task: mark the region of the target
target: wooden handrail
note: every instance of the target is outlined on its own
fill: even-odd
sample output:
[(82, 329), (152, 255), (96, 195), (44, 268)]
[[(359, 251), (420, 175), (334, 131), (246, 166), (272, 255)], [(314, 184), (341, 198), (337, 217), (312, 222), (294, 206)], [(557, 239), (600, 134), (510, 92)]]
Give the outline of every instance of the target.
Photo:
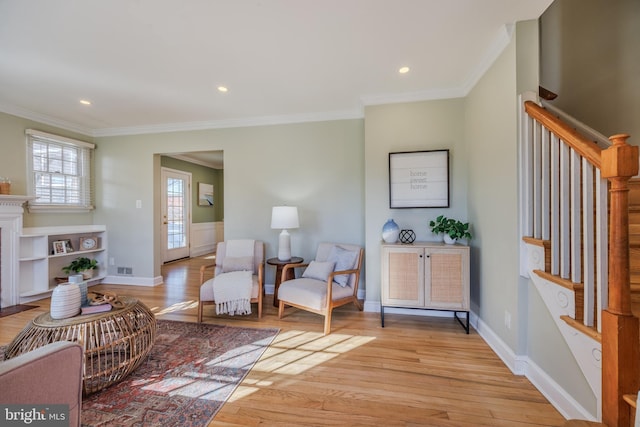
[(539, 122), (546, 128), (575, 150), (591, 164), (598, 168), (601, 168), (601, 154), (602, 150), (594, 141), (590, 140), (579, 133), (564, 122), (550, 113), (542, 107), (531, 101), (525, 101), (525, 110), (527, 114)]

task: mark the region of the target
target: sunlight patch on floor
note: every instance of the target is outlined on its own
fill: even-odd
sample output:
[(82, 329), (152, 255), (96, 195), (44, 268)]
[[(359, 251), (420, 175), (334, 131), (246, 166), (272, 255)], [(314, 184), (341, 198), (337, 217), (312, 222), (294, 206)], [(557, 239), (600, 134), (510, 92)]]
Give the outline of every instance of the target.
[(161, 315), (170, 313), (175, 312), (188, 310), (193, 309), (198, 307), (198, 301), (183, 301), (181, 302), (175, 303), (163, 309), (159, 310), (159, 307), (154, 307), (149, 309), (157, 315)]
[(299, 331), (285, 331), (278, 335), (274, 341), (267, 349), (261, 358), (252, 369), (261, 372), (271, 372), (288, 375), (296, 375), (330, 360), (344, 353), (371, 342), (376, 337), (357, 336), (342, 334), (323, 335), (318, 333)]
[(228, 399), (227, 401), (230, 402), (234, 402), (250, 395), (260, 390), (259, 388), (255, 387), (250, 387), (241, 385), (236, 388), (236, 389)]

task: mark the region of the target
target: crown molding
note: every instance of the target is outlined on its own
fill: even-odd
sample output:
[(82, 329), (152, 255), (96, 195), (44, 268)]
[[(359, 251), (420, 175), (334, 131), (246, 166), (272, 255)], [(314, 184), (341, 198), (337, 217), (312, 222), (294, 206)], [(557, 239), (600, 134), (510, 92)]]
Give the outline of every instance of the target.
[(244, 118), (178, 123), (111, 128), (93, 129), (88, 129), (67, 121), (57, 119), (17, 107), (0, 104), (0, 111), (17, 116), (93, 137), (104, 137), (203, 130), (262, 126), (340, 120), (360, 119), (364, 118), (364, 111), (363, 107), (368, 106), (466, 97), (473, 88), (504, 50), (512, 40), (515, 24), (505, 24), (501, 28), (494, 42), (490, 45), (485, 54), (460, 87), (437, 89), (403, 93), (373, 94), (362, 96), (360, 100), (362, 105), (358, 108), (350, 110)]
[(349, 110), (299, 114), (295, 115), (268, 116), (248, 118), (229, 119), (208, 121), (164, 124), (114, 128), (88, 129), (73, 123), (57, 119), (17, 107), (0, 104), (0, 112), (31, 120), (88, 136), (93, 137), (122, 136), (144, 134), (162, 133), (186, 131), (241, 127), (247, 127), (327, 121), (361, 119), (365, 117), (362, 108)]
[(386, 94), (379, 94), (365, 95), (360, 99), (364, 106), (369, 106), (400, 103), (426, 101), (432, 100), (447, 99), (464, 97), (465, 93), (460, 88), (454, 88), (450, 89), (437, 89), (414, 92)]
[(444, 89), (437, 89), (414, 92), (402, 93), (365, 95), (361, 99), (364, 106), (368, 106), (409, 102), (414, 102), (458, 98), (466, 97), (473, 88), (501, 54), (511, 41), (515, 26), (512, 24), (507, 24), (502, 26), (496, 38), (487, 50), (486, 54), (482, 58), (480, 62), (476, 65), (460, 87)]
[(92, 132), (93, 137), (117, 136), (173, 132), (230, 128), (249, 127), (299, 123), (341, 120), (362, 119), (364, 116), (362, 109), (356, 110), (350, 110), (292, 115), (272, 116), (218, 120), (210, 121), (179, 123), (132, 127), (97, 129)]
[(191, 163), (214, 169), (223, 169), (223, 161), (212, 163), (214, 162), (208, 162), (188, 156), (180, 154), (168, 153), (170, 154), (163, 154), (161, 155), (190, 163)]
[(75, 123), (70, 122), (58, 119), (15, 106), (12, 106), (4, 104), (0, 104), (0, 112), (45, 124), (77, 133), (88, 136), (93, 136), (92, 130), (81, 126)]
[(461, 89), (462, 89), (466, 97), (482, 77), (489, 69), (502, 53), (509, 44), (511, 42), (515, 28), (515, 24), (504, 24), (501, 28), (496, 38), (484, 54), (479, 64), (476, 65), (465, 81)]

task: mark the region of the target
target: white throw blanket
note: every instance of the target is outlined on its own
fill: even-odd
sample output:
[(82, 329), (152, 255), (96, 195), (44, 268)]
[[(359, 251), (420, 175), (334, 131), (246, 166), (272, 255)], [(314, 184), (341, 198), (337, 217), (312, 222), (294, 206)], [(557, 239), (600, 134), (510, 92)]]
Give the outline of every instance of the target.
[[(213, 282), (213, 288), (214, 300), (216, 304), (216, 314), (222, 314), (237, 315), (251, 314), (251, 306), (250, 301), (253, 284), (251, 271), (233, 271), (220, 274), (215, 276)], [(254, 257), (255, 240), (230, 240), (226, 242), (225, 257), (231, 257), (235, 258), (246, 257)]]
[(252, 288), (252, 272), (248, 271), (236, 271), (232, 272), (224, 273), (214, 277), (213, 282), (213, 288), (214, 300), (216, 304), (216, 314), (240, 315), (251, 314), (251, 308), (250, 299)]

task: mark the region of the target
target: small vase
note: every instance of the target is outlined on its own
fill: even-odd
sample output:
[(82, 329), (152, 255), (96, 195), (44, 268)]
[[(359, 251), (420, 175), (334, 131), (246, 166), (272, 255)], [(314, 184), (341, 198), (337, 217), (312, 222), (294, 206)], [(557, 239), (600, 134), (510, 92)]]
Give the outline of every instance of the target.
[(382, 229), (382, 236), (383, 240), (387, 243), (393, 243), (397, 242), (400, 231), (399, 226), (395, 223), (393, 219), (389, 219), (384, 225)]
[(80, 290), (81, 294), (81, 307), (88, 305), (88, 297), (87, 299), (88, 292), (88, 286), (82, 274), (78, 274), (74, 275), (70, 275), (68, 278), (68, 282), (77, 284)]
[(53, 291), (51, 296), (50, 313), (52, 319), (65, 319), (79, 314), (81, 305), (81, 292), (77, 284), (73, 283), (61, 283)]
[(454, 244), (457, 242), (457, 238), (452, 238), (447, 234), (445, 232), (443, 240), (445, 244)]

